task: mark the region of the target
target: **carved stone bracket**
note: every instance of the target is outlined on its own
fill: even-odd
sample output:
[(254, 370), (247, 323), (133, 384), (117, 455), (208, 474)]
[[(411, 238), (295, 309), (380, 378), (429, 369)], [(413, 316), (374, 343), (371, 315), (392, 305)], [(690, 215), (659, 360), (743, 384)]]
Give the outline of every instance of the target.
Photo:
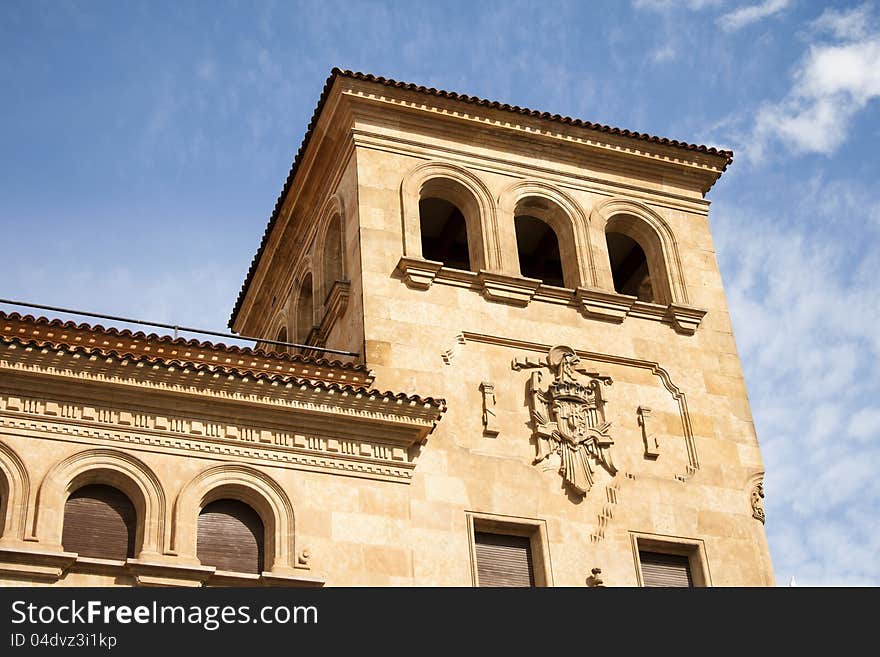
[(637, 410), (638, 422), (642, 432), (642, 436), (645, 448), (645, 458), (658, 459), (660, 452), (660, 446), (658, 438), (649, 431), (648, 426), (648, 422), (652, 412), (650, 408), (639, 406)]
[(587, 577), (586, 582), (588, 587), (605, 587), (604, 579), (603, 579), (601, 574), (602, 572), (601, 568), (596, 567), (591, 569), (591, 575)]
[(510, 275), (483, 270), (478, 273), (478, 278), (481, 283), (484, 297), (491, 301), (501, 302), (516, 306), (527, 306), (541, 285), (541, 280)]
[(483, 401), (483, 432), (486, 437), (496, 438), (500, 431), (495, 410), (496, 403), (495, 390), (494, 384), (489, 382), (480, 382), (480, 389), (482, 393)]
[(763, 478), (756, 480), (751, 492), (751, 500), (752, 516), (763, 524), (765, 524), (766, 518), (763, 501), (764, 497)]
[(576, 297), (584, 314), (588, 317), (619, 323), (623, 321), (636, 301), (636, 296), (623, 295), (595, 288), (578, 287), (576, 291)]
[(403, 256), (398, 263), (397, 268), (401, 273), (404, 281), (409, 287), (416, 289), (428, 289), (431, 285), (440, 269), (443, 267), (443, 263), (424, 259), (407, 256)]
[(693, 335), (699, 326), (707, 311), (702, 309), (684, 305), (685, 304), (671, 303), (668, 308), (667, 314), (673, 325), (678, 332), (688, 335)]

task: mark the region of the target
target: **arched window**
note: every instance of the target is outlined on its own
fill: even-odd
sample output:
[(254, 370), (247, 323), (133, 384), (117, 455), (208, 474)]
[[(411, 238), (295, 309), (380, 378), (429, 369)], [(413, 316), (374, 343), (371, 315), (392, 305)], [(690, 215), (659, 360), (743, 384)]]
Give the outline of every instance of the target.
[(75, 490), (68, 498), (65, 504), (62, 538), (62, 545), (65, 551), (77, 553), (82, 556), (109, 559), (122, 560), (134, 556), (137, 518), (135, 507), (126, 495), (114, 487), (101, 484), (90, 484)]
[(331, 220), (324, 238), (323, 253), (323, 278), (325, 301), (331, 290), (335, 282), (343, 279), (342, 245), (341, 238), (341, 222), (340, 215), (336, 214)]
[(264, 525), (260, 517), (253, 508), (241, 501), (230, 499), (220, 499), (205, 505), (199, 514), (197, 540), (197, 556), (202, 565), (213, 566), (218, 570), (260, 574), (264, 569), (265, 537)]
[(515, 226), (520, 268), (521, 274), (526, 277), (539, 279), (546, 284), (563, 287), (564, 283), (563, 269), (557, 235), (551, 226), (536, 217), (524, 214), (515, 216)]
[(314, 322), (313, 289), (312, 276), (310, 272), (304, 279), (300, 288), (297, 304), (297, 324), (296, 328), (297, 336), (297, 342), (301, 344), (306, 344), (309, 334), (313, 327)]
[(422, 256), (427, 259), (442, 262), (447, 267), (464, 270), (470, 270), (470, 263), (466, 220), (462, 212), (455, 204), (440, 198), (422, 198), (419, 203)]

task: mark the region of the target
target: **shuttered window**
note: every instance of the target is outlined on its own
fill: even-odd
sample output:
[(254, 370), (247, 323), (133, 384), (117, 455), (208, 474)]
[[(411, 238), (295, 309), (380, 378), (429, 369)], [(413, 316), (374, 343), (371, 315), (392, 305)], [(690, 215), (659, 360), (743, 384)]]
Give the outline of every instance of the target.
[(65, 551), (77, 553), (82, 556), (108, 559), (123, 560), (134, 555), (137, 520), (135, 508), (127, 496), (116, 488), (106, 485), (95, 484), (82, 487), (70, 495), (65, 505), (62, 538), (62, 544)]
[(526, 537), (482, 532), (474, 532), (478, 582), (480, 587), (535, 587), (534, 573), (530, 539)]
[(236, 500), (224, 499), (209, 503), (203, 508), (199, 516), (198, 523), (197, 556), (203, 565), (214, 566), (219, 570), (260, 574), (264, 568), (264, 527), (261, 519), (254, 509), (242, 502)]
[(689, 558), (685, 555), (679, 555), (640, 551), (639, 555), (643, 579), (643, 586), (648, 587), (694, 587)]

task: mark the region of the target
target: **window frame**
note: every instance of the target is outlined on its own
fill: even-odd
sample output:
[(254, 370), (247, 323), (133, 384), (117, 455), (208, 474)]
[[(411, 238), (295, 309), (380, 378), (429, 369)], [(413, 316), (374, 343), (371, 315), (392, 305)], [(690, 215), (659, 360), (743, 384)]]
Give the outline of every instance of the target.
[(533, 574), (535, 587), (554, 587), (547, 532), (546, 521), (539, 519), (466, 511), (466, 515), (471, 571), (472, 587), (479, 587), (475, 532), (526, 537), (530, 539)]
[(690, 571), (694, 588), (708, 587), (712, 586), (711, 578), (704, 541), (700, 539), (636, 532), (630, 532), (637, 587), (645, 587), (641, 564), (640, 551), (647, 551), (688, 557)]

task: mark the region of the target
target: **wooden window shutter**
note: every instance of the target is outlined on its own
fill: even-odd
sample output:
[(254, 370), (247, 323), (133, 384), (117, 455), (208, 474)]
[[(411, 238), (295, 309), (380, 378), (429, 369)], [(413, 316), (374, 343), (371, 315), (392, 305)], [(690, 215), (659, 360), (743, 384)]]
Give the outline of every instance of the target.
[(527, 537), (480, 532), (474, 532), (478, 581), (480, 587), (534, 587), (535, 583), (530, 539)]
[(203, 565), (213, 566), (219, 570), (260, 574), (264, 568), (264, 527), (260, 517), (253, 508), (238, 500), (224, 499), (209, 503), (203, 508), (198, 520), (197, 557)]
[(694, 587), (689, 558), (685, 555), (679, 555), (639, 551), (644, 587)]
[(137, 520), (137, 516), (134, 506), (127, 496), (116, 488), (106, 485), (94, 484), (82, 487), (71, 494), (65, 504), (62, 538), (62, 544), (65, 551), (77, 553), (82, 556), (108, 559), (123, 560), (134, 555)]

